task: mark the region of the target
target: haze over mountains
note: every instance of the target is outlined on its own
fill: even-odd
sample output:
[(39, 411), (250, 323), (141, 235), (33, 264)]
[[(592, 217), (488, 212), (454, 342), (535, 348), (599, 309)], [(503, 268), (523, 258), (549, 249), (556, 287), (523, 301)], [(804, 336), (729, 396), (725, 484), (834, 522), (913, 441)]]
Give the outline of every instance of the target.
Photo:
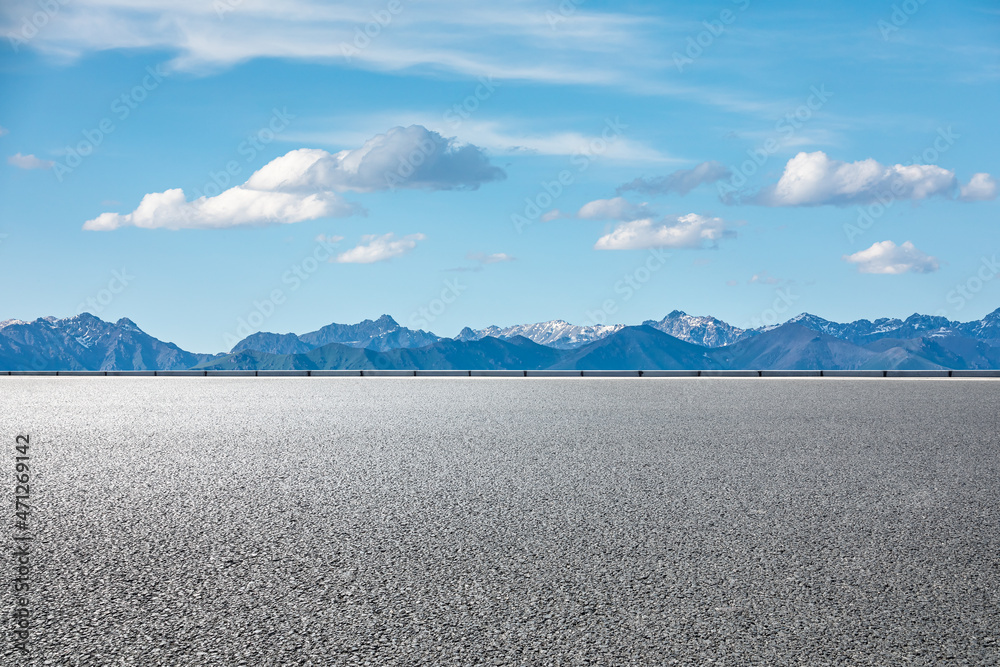
[(1000, 312), (999, 308), (982, 319), (963, 323), (936, 316), (914, 315), (904, 320), (887, 318), (838, 323), (804, 313), (781, 325), (744, 330), (712, 317), (691, 316), (675, 310), (659, 321), (649, 320), (638, 326), (614, 325), (577, 326), (558, 320), (536, 324), (463, 330), (453, 339), (401, 326), (389, 315), (355, 324), (331, 324), (307, 334), (256, 332), (236, 344), (229, 353), (203, 354), (189, 352), (147, 334), (127, 317), (111, 323), (87, 313), (68, 318), (42, 317), (31, 322), (8, 320), (0, 322), (0, 370), (173, 370), (193, 368), (254, 370), (277, 369), (487, 369), (671, 370), (680, 369), (814, 369), (837, 370), (882, 369), (1000, 369)]

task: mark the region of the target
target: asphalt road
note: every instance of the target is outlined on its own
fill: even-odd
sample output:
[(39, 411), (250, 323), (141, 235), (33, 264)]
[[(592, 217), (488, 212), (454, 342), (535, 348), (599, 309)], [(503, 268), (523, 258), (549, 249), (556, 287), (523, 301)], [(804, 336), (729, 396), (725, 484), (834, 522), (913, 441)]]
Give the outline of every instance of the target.
[[(1000, 658), (1000, 380), (553, 379), (85, 378), (0, 377), (0, 474), (6, 496), (2, 551), (12, 553), (13, 521), (14, 437), (31, 436), (30, 660), (23, 659), (11, 642), (12, 588), (4, 587), (1, 664), (106, 665), (995, 665)], [(7, 555), (0, 578), (15, 578), (15, 559)]]

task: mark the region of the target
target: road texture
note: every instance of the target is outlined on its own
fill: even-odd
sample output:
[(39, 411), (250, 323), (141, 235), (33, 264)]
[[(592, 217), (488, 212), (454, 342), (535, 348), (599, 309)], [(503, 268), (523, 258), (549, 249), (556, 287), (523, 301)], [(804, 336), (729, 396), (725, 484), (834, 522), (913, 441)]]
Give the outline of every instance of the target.
[[(29, 658), (15, 651), (11, 639), (12, 587), (5, 587), (2, 665), (996, 665), (1000, 659), (1000, 380), (541, 379), (49, 378), (0, 378), (0, 475), (6, 496), (3, 540), (13, 539), (14, 436), (31, 434), (32, 529)], [(13, 579), (16, 564), (7, 556), (1, 577)]]

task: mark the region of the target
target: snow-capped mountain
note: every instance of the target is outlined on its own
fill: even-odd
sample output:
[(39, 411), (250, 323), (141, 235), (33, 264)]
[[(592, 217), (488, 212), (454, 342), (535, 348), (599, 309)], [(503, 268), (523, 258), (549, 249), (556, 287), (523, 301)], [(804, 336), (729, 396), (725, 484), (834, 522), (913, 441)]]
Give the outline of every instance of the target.
[(804, 312), (781, 325), (744, 330), (712, 317), (697, 317), (675, 310), (660, 321), (648, 321), (641, 326), (612, 325), (578, 326), (560, 320), (507, 327), (465, 328), (453, 339), (442, 339), (429, 332), (406, 329), (387, 316), (350, 325), (333, 324), (303, 335), (258, 333), (250, 336), (229, 354), (194, 354), (150, 336), (126, 317), (111, 323), (86, 313), (68, 318), (47, 317), (29, 321), (13, 319), (0, 321), (0, 370), (160, 370), (210, 367), (246, 369), (289, 368), (521, 369), (560, 368), (622, 369), (695, 368), (819, 368), (1000, 369), (1000, 308), (980, 320), (961, 323), (942, 317), (915, 314), (903, 320), (893, 318), (837, 323)]
[(963, 335), (982, 341), (996, 345), (1000, 345), (1000, 307), (980, 320), (968, 322), (960, 325), (959, 330)]
[(674, 310), (660, 321), (646, 320), (643, 325), (650, 326), (670, 335), (685, 341), (708, 347), (720, 347), (732, 344), (745, 338), (755, 335), (758, 332), (744, 330), (710, 316), (691, 316), (682, 311)]
[(508, 339), (517, 336), (522, 336), (538, 344), (559, 349), (573, 349), (601, 339), (624, 328), (624, 324), (610, 325), (573, 325), (563, 320), (554, 320), (545, 322), (511, 326), (503, 328), (494, 325), (481, 330), (473, 330), (467, 327), (454, 339), (461, 341), (478, 340), (487, 336), (502, 339)]
[(128, 318), (123, 318), (113, 323), (102, 320), (88, 313), (66, 318), (44, 317), (33, 321), (9, 320), (0, 323), (0, 357), (8, 360), (5, 365), (12, 370), (140, 370), (185, 369), (212, 358), (212, 355), (190, 353), (171, 343), (161, 341), (147, 334)]
[(896, 318), (881, 318), (871, 321), (864, 319), (846, 323), (837, 323), (806, 313), (801, 314), (788, 321), (856, 344), (862, 345), (886, 338), (901, 339), (962, 335), (978, 339), (984, 334), (986, 339), (991, 329), (989, 323), (993, 317), (1000, 323), (1000, 312), (996, 311), (982, 320), (964, 324), (939, 316), (914, 314), (904, 320)]

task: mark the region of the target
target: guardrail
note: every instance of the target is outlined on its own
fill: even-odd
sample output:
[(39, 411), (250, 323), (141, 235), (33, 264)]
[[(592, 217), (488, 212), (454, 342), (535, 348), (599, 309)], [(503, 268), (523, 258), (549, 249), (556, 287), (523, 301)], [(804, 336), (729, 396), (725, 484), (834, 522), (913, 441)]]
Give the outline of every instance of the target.
[(561, 378), (581, 377), (588, 378), (668, 378), (713, 377), (733, 378), (742, 377), (781, 378), (821, 377), (844, 378), (1000, 378), (1000, 369), (994, 370), (666, 370), (641, 371), (591, 370), (341, 370), (176, 370), (144, 371), (0, 371), (0, 376), (49, 376), (72, 377), (111, 376), (146, 377), (494, 377)]

